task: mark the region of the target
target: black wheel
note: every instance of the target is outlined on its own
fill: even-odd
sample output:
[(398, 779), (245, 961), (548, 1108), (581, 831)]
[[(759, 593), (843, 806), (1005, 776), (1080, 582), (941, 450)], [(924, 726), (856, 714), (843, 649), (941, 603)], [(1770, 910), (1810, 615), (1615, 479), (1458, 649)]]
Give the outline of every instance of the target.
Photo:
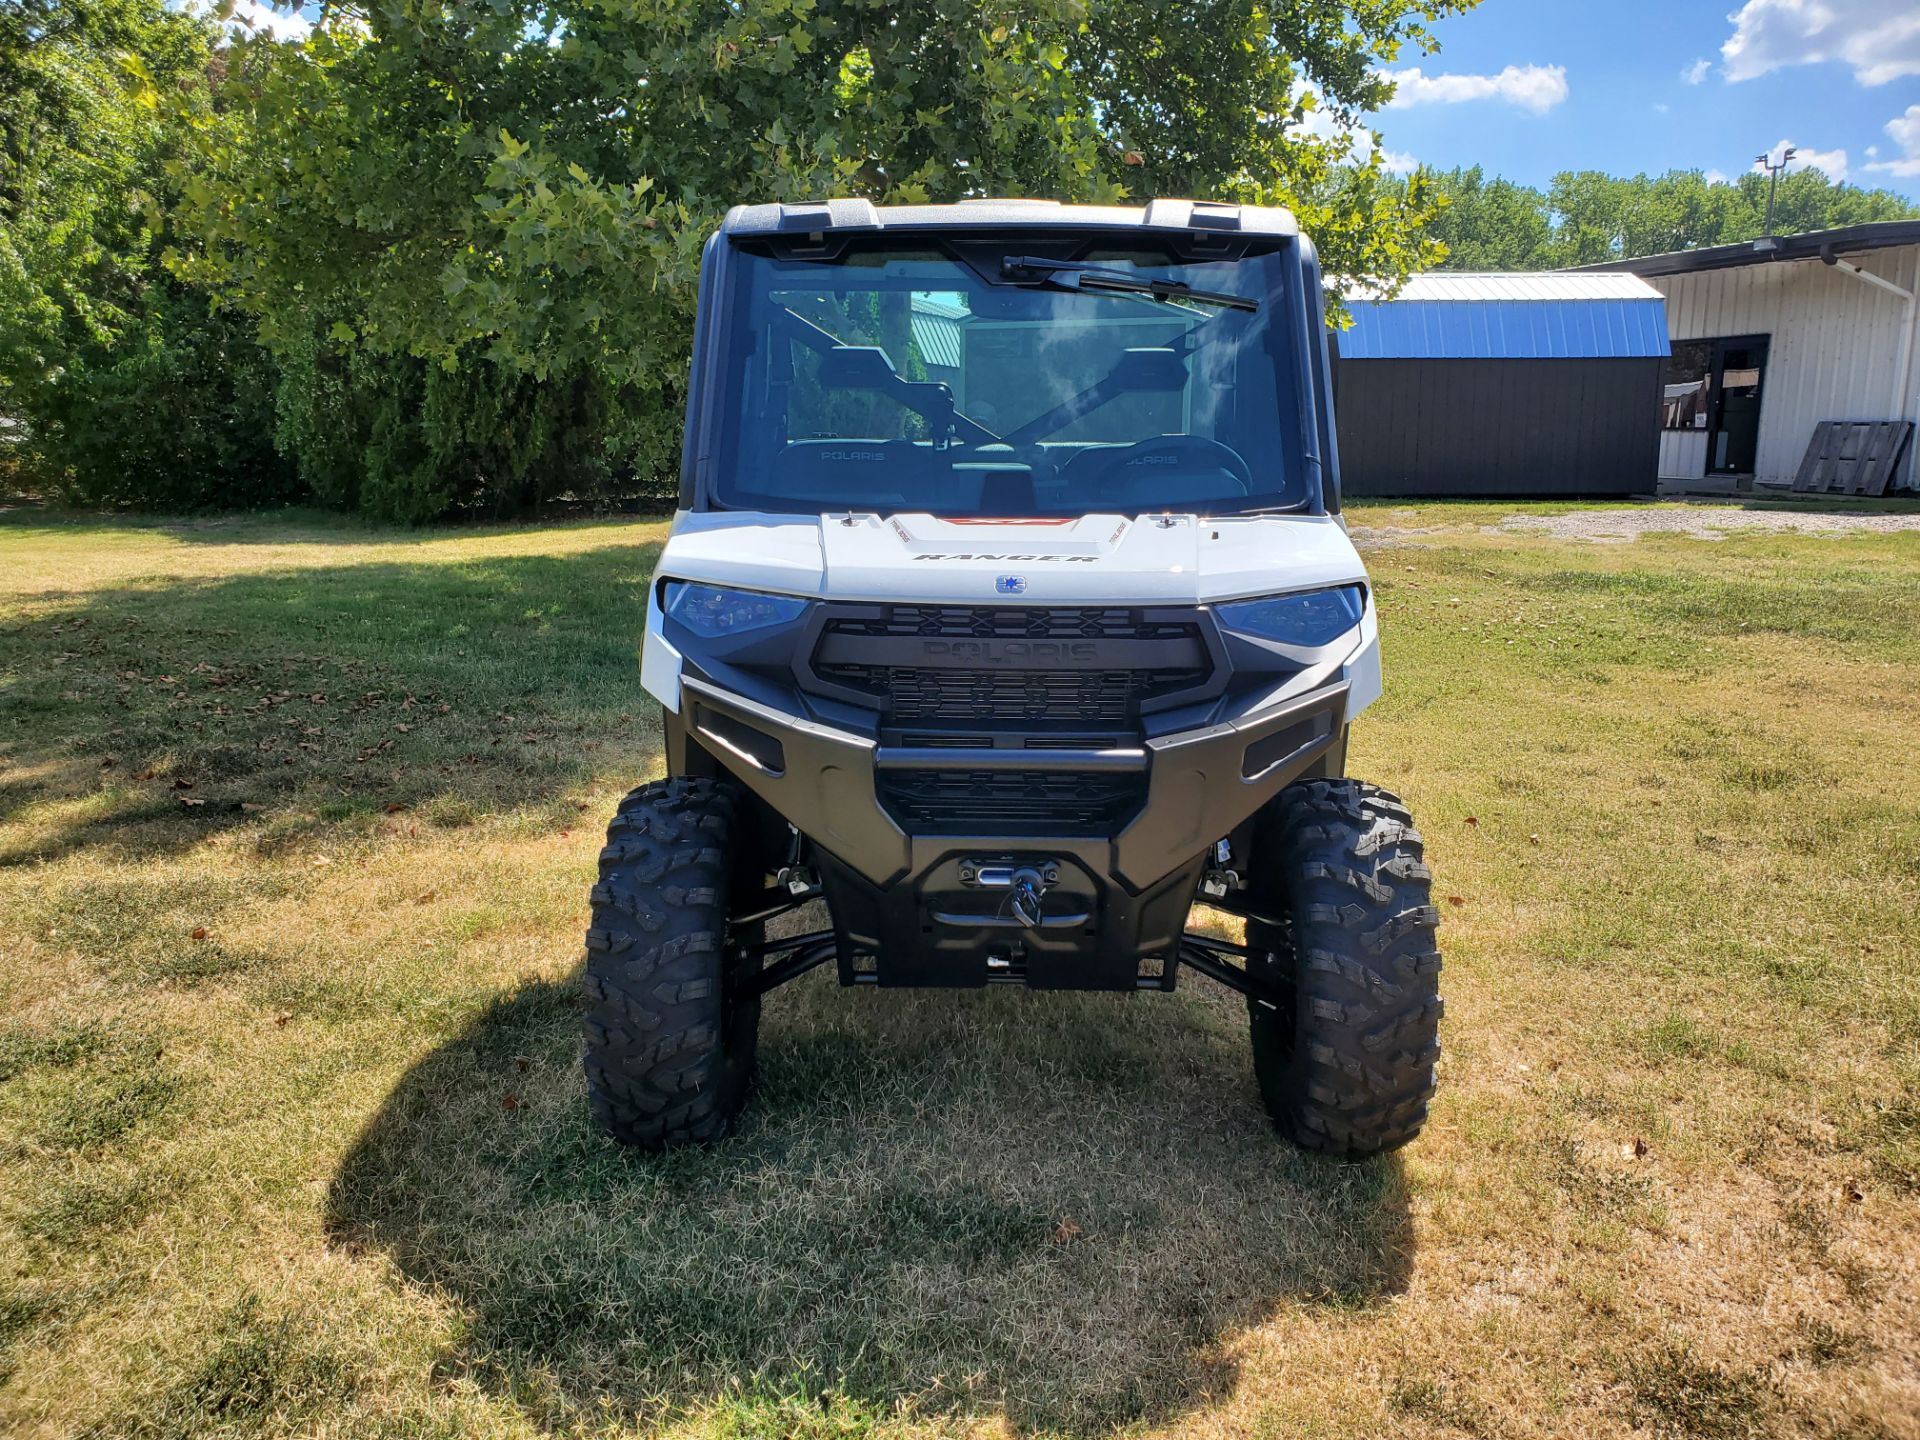
[(742, 994), (742, 982), (760, 967), (746, 952), (760, 930), (729, 926), (729, 897), (743, 873), (737, 792), (727, 784), (704, 779), (674, 778), (643, 786), (625, 797), (608, 827), (586, 940), (585, 1070), (591, 1105), (600, 1126), (621, 1142), (654, 1150), (724, 1137), (744, 1104), (752, 1073), (760, 1009), (758, 996)]
[(1436, 1082), (1440, 955), (1434, 946), (1439, 914), (1431, 902), (1429, 870), (1409, 811), (1396, 797), (1370, 785), (1345, 779), (1297, 782), (1271, 801), (1256, 822), (1251, 882), (1253, 909), (1280, 923), (1249, 922), (1249, 971), (1277, 997), (1277, 1008), (1250, 1001), (1254, 1066), (1264, 1101), (1280, 1130), (1303, 1148), (1352, 1159), (1398, 1148), (1419, 1134)]

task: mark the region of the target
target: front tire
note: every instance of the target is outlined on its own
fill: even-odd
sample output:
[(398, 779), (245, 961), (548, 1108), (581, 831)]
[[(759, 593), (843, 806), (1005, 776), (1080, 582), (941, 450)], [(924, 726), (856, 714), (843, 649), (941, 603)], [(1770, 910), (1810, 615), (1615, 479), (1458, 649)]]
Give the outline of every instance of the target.
[(592, 1109), (601, 1128), (623, 1143), (651, 1150), (721, 1139), (744, 1106), (751, 1080), (760, 1009), (758, 994), (743, 994), (743, 982), (759, 968), (745, 948), (757, 934), (729, 925), (729, 898), (739, 873), (743, 826), (736, 824), (739, 795), (730, 785), (706, 779), (672, 778), (640, 787), (624, 798), (608, 828), (586, 941), (585, 1070)]
[(1284, 790), (1262, 811), (1254, 834), (1252, 908), (1275, 922), (1249, 921), (1249, 974), (1275, 998), (1273, 1006), (1250, 1000), (1254, 1068), (1265, 1104), (1279, 1129), (1302, 1148), (1354, 1160), (1397, 1148), (1419, 1135), (1434, 1088), (1442, 1003), (1437, 989), (1441, 960), (1434, 943), (1438, 920), (1422, 843), (1409, 811), (1394, 795), (1354, 780), (1300, 781)]

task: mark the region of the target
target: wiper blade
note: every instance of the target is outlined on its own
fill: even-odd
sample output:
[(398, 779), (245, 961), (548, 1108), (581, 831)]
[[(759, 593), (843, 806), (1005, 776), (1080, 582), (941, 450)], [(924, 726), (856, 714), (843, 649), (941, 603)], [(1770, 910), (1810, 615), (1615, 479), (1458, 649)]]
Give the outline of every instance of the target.
[(1086, 293), (1099, 292), (1147, 297), (1163, 302), (1188, 302), (1251, 312), (1259, 310), (1259, 300), (1220, 292), (1196, 290), (1184, 281), (1146, 278), (1073, 261), (1043, 257), (1009, 255), (1002, 262), (1002, 275), (1016, 279), (1026, 276), (1049, 287)]

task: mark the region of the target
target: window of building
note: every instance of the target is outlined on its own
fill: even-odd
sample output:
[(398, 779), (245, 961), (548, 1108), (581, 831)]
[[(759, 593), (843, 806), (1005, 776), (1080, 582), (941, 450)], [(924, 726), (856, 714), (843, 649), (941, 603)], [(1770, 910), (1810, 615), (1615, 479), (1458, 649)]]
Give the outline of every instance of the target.
[(1715, 343), (1710, 340), (1674, 342), (1665, 370), (1663, 397), (1663, 427), (1668, 430), (1705, 431), (1709, 424), (1709, 408)]

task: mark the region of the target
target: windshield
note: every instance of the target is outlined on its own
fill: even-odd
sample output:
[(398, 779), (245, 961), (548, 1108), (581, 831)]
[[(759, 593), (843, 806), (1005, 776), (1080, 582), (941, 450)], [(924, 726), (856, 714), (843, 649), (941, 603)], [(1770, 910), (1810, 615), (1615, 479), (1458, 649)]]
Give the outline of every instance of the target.
[(914, 249), (855, 247), (832, 259), (794, 259), (741, 249), (723, 343), (726, 396), (721, 406), (713, 498), (720, 506), (805, 514), (852, 510), (1004, 518), (1169, 511), (1220, 514), (1313, 507), (1302, 461), (1293, 342), (1300, 330), (1284, 280), (1287, 255), (1275, 249), (1234, 260), (1182, 261), (1164, 250), (1044, 238)]

